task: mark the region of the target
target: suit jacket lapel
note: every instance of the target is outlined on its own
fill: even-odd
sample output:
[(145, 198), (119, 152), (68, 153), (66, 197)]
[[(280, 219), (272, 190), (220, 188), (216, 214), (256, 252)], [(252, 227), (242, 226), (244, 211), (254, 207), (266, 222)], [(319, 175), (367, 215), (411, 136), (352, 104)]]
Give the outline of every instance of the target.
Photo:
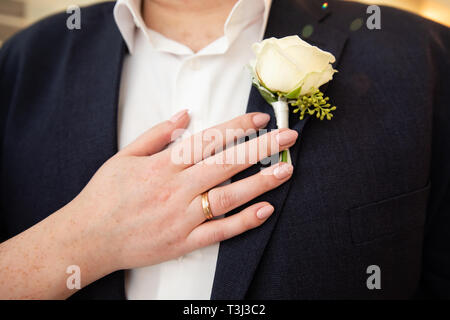
[[(290, 188), (289, 181), (279, 187), (259, 197), (250, 203), (267, 201), (275, 207), (275, 211), (269, 220), (260, 227), (247, 232), (239, 236), (221, 243), (220, 247), (211, 299), (240, 299), (244, 298), (271, 234), (283, 209), (283, 205)], [(313, 1), (280, 1), (274, 0), (272, 6), (266, 32), (264, 38), (281, 37), (296, 34), (308, 42), (334, 54), (337, 60), (343, 48), (347, 37), (345, 33), (333, 29), (323, 23), (330, 10), (321, 10), (320, 3)], [(262, 98), (256, 89), (252, 87), (250, 94), (247, 112), (253, 112), (257, 111), (269, 113), (271, 117), (267, 129), (276, 129), (275, 117), (272, 107)], [(290, 127), (299, 132), (299, 140), (291, 149), (291, 156), (294, 167), (300, 151), (302, 133), (309, 118), (299, 121), (297, 116), (290, 114)], [(256, 173), (261, 169), (259, 164), (242, 172), (232, 179), (238, 180)], [(309, 38), (302, 37), (302, 28), (308, 24), (314, 29), (312, 34)], [(229, 214), (234, 214), (243, 208), (238, 208)]]

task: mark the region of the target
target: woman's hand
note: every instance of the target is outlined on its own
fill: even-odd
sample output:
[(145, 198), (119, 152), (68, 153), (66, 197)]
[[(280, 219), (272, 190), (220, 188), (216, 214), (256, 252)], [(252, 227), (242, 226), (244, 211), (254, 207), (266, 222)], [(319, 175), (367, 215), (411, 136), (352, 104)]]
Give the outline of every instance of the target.
[[(242, 145), (232, 147), (205, 160), (202, 155), (227, 144), (225, 131), (234, 129), (242, 133), (251, 129), (259, 129), (267, 124), (270, 116), (263, 114), (248, 114), (190, 137), (170, 148), (163, 150), (171, 141), (174, 130), (185, 127), (189, 120), (188, 112), (183, 112), (174, 117), (175, 121), (166, 121), (149, 130), (103, 165), (72, 204), (78, 213), (74, 218), (90, 243), (96, 243), (114, 270), (132, 268), (155, 264), (178, 257), (196, 249), (227, 239), (262, 224), (274, 210), (269, 203), (258, 203), (231, 217), (206, 222), (201, 203), (201, 194), (209, 189), (208, 196), (213, 216), (219, 216), (278, 186), (290, 178), (293, 167), (287, 164), (277, 165), (246, 179), (220, 187), (215, 187), (251, 165), (248, 156), (256, 153), (259, 144), (258, 160), (290, 146), (296, 141), (297, 133), (292, 130), (274, 131)], [(178, 163), (179, 150), (189, 150), (198, 140), (203, 150), (191, 153), (185, 163)], [(237, 148), (244, 158), (239, 165), (228, 160)], [(215, 138), (221, 135), (225, 139), (207, 140), (213, 131)], [(276, 138), (279, 133), (281, 138), (281, 147)]]
[[(113, 271), (156, 264), (178, 257), (199, 248), (228, 239), (262, 224), (275, 209), (267, 202), (257, 203), (230, 217), (206, 221), (201, 202), (201, 194), (207, 192), (213, 216), (220, 216), (281, 184), (290, 178), (293, 168), (288, 164), (275, 165), (245, 179), (223, 186), (217, 186), (256, 162), (293, 145), (297, 138), (297, 132), (287, 129), (277, 130), (211, 155), (211, 150), (219, 150), (249, 130), (256, 130), (265, 126), (269, 119), (268, 115), (260, 113), (247, 114), (183, 140), (170, 147), (166, 148), (173, 139), (174, 132), (187, 126), (189, 119), (188, 113), (183, 111), (171, 119), (152, 128), (106, 162), (77, 197), (62, 209), (42, 222), (46, 230), (59, 229), (51, 235), (59, 244), (54, 252), (66, 258), (58, 259), (66, 264), (60, 271), (66, 278), (65, 267), (73, 264), (81, 266), (82, 287)], [(178, 162), (180, 156), (190, 161)], [(228, 130), (234, 130), (239, 134), (230, 134)], [(42, 237), (46, 236), (35, 230)]]

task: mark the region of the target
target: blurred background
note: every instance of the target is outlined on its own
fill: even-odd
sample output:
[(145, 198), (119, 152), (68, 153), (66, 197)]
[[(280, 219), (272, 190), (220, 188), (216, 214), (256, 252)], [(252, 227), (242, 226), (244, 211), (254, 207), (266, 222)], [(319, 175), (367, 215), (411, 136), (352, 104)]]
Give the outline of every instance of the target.
[[(0, 45), (6, 39), (21, 29), (38, 20), (53, 13), (63, 11), (70, 5), (77, 5), (82, 6), (109, 0), (0, 0)], [(430, 19), (434, 20), (450, 27), (450, 0), (357, 0), (360, 2), (371, 4), (379, 4), (392, 6), (411, 11)], [(316, 0), (323, 2), (327, 1)]]

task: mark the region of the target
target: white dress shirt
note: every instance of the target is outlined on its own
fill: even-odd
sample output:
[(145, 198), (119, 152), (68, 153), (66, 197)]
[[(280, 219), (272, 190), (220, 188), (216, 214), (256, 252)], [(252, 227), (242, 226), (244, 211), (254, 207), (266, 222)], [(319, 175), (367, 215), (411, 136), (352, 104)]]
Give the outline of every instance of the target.
[[(245, 113), (251, 86), (251, 77), (246, 66), (253, 57), (251, 44), (262, 39), (270, 7), (270, 0), (238, 0), (229, 15), (224, 26), (224, 35), (196, 53), (186, 46), (147, 28), (141, 16), (141, 0), (118, 0), (114, 9), (114, 16), (119, 29), (129, 49), (129, 53), (124, 60), (120, 91), (118, 125), (118, 144), (120, 150), (149, 128), (185, 108), (190, 110), (191, 121), (187, 130), (193, 133), (223, 122)], [(215, 244), (195, 251), (177, 259), (155, 265), (126, 271), (126, 295), (128, 299), (210, 299), (216, 266), (219, 245)]]

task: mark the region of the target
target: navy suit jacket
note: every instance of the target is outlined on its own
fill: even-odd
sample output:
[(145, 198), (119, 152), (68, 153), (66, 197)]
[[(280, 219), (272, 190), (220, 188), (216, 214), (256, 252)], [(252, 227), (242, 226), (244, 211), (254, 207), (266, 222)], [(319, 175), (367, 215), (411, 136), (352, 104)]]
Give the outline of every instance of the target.
[[(301, 134), (299, 140), (291, 150), (295, 171), (290, 181), (256, 199), (269, 201), (277, 210), (263, 226), (221, 243), (211, 299), (250, 299), (403, 298), (435, 296), (450, 297), (450, 68), (449, 59), (450, 33), (448, 28), (405, 12), (385, 7), (381, 7), (381, 30), (370, 30), (364, 26), (354, 32), (349, 27), (356, 18), (367, 19), (366, 5), (330, 1), (328, 9), (322, 9), (320, 0), (273, 0), (265, 37), (280, 37), (296, 34), (336, 56), (335, 68), (340, 70), (324, 90), (338, 108), (332, 121), (300, 120), (292, 114), (290, 125)], [(113, 19), (113, 3), (104, 3), (82, 9), (81, 30), (67, 30), (66, 25), (67, 13), (50, 17), (19, 33), (3, 45), (0, 55), (0, 111), (1, 153), (0, 236), (3, 241), (29, 228), (73, 199), (105, 161), (117, 152), (117, 104), (123, 57), (127, 54), (126, 47)], [(124, 272), (120, 271), (107, 276), (80, 290), (72, 298), (95, 299), (124, 299)], [(273, 114), (272, 108), (252, 88), (247, 112), (260, 111)], [(381, 290), (368, 290), (366, 268), (375, 264), (381, 269)], [(258, 164), (233, 178), (238, 180), (259, 170)], [(303, 33), (305, 26), (314, 32), (308, 37)], [(268, 128), (275, 128), (273, 116)]]

